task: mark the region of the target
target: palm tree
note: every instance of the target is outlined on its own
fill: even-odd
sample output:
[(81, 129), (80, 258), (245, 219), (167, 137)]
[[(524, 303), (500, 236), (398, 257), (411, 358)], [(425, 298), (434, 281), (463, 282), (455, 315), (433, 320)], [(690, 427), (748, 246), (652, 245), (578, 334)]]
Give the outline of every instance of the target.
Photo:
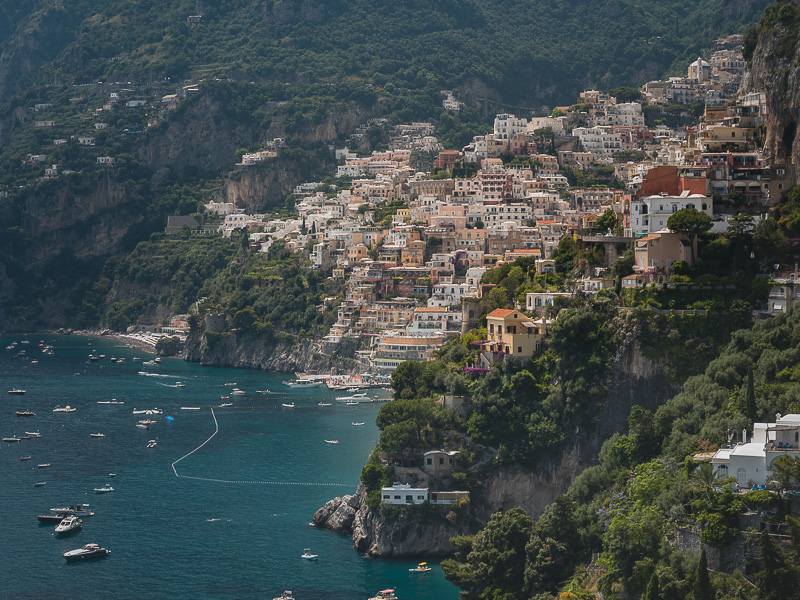
[(689, 487), (693, 489), (702, 491), (708, 500), (711, 493), (717, 488), (725, 484), (728, 477), (723, 476), (719, 471), (715, 471), (713, 465), (708, 462), (702, 462), (689, 476)]

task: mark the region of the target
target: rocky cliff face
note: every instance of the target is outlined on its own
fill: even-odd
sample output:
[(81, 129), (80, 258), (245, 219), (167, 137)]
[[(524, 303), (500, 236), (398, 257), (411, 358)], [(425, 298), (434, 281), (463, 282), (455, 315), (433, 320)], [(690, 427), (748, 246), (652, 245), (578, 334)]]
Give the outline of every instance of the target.
[(356, 551), (379, 557), (419, 557), (442, 556), (450, 555), (455, 550), (449, 540), (455, 536), (470, 533), (465, 525), (455, 525), (442, 518), (432, 519), (423, 525), (402, 517), (391, 520), (383, 519), (368, 508), (364, 502), (366, 493), (360, 484), (356, 494), (333, 499), (315, 513), (312, 523), (316, 526), (351, 536)]
[(322, 353), (322, 343), (315, 341), (293, 339), (289, 341), (272, 342), (260, 337), (234, 332), (215, 335), (212, 342), (201, 332), (193, 330), (188, 337), (185, 346), (185, 360), (207, 365), (266, 370), (281, 372), (300, 372), (343, 374), (364, 372), (365, 367), (350, 358), (336, 357)]
[[(632, 406), (637, 404), (652, 411), (679, 391), (679, 387), (669, 381), (662, 361), (646, 357), (641, 351), (634, 332), (628, 333), (616, 356), (606, 399), (589, 429), (577, 428), (571, 440), (553, 451), (553, 456), (543, 457), (537, 469), (529, 470), (517, 466), (492, 470), (489, 475), (477, 477), (483, 481), (470, 498), (470, 515), (484, 524), (494, 512), (521, 506), (530, 515), (538, 517), (557, 496), (567, 491), (574, 479), (585, 469), (595, 463), (603, 442), (613, 433), (626, 431), (628, 415)], [(459, 529), (451, 525), (431, 524), (420, 525), (407, 522), (386, 523), (363, 503), (363, 489), (354, 496), (333, 499), (315, 514), (313, 524), (352, 536), (355, 549), (376, 556), (429, 556), (453, 553), (449, 540)], [(485, 470), (485, 463), (474, 467), (479, 471)]]
[(765, 156), (770, 163), (800, 163), (800, 132), (797, 127), (800, 122), (800, 42), (795, 34), (783, 24), (778, 22), (760, 33), (752, 58), (746, 71), (740, 89), (740, 94), (755, 92), (765, 92), (768, 114), (765, 121), (766, 129), (764, 148)]

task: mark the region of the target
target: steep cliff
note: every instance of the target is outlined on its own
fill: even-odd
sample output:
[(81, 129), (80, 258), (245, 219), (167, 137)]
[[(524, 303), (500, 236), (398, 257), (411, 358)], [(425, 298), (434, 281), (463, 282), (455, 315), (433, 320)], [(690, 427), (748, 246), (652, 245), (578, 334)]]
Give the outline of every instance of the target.
[(207, 335), (198, 330), (192, 330), (186, 341), (185, 350), (185, 361), (198, 362), (204, 365), (259, 369), (281, 372), (292, 372), (296, 371), (341, 374), (365, 372), (365, 367), (352, 358), (323, 354), (321, 342), (305, 340), (284, 335), (280, 336), (279, 340), (235, 332)]
[(768, 113), (765, 120), (766, 129), (764, 144), (764, 153), (769, 163), (788, 163), (797, 164), (800, 160), (800, 132), (797, 127), (800, 122), (800, 38), (797, 31), (800, 18), (800, 7), (791, 2), (783, 1), (767, 9), (758, 27), (747, 33), (744, 53), (749, 62), (740, 88), (740, 93), (765, 92)]
[[(542, 456), (536, 469), (531, 470), (518, 466), (491, 468), (493, 449), (484, 449), (481, 453), (487, 458), (467, 469), (478, 483), (470, 498), (470, 516), (484, 524), (494, 512), (522, 506), (529, 515), (538, 516), (559, 495), (565, 492), (582, 471), (596, 462), (602, 443), (615, 432), (626, 432), (628, 415), (633, 404), (652, 411), (681, 389), (668, 378), (664, 359), (649, 358), (643, 354), (635, 331), (625, 331), (626, 336), (615, 357), (606, 397), (589, 427), (577, 428), (569, 440), (553, 450), (552, 455)], [(360, 487), (356, 496), (333, 499), (315, 514), (313, 524), (352, 536), (355, 549), (377, 556), (426, 556), (448, 554), (454, 550), (447, 538), (458, 535), (459, 527), (446, 523), (416, 523), (412, 521), (386, 522), (364, 504), (364, 490)]]

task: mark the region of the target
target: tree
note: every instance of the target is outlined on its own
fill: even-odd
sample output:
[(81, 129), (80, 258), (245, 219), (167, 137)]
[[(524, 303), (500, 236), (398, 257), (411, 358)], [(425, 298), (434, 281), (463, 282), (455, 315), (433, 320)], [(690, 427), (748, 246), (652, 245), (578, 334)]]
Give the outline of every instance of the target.
[(747, 379), (746, 402), (745, 412), (748, 418), (751, 422), (755, 422), (757, 409), (756, 407), (754, 389), (754, 379), (752, 365), (748, 369)]
[(669, 217), (667, 224), (668, 228), (673, 231), (686, 234), (689, 239), (690, 251), (692, 258), (692, 262), (694, 262), (694, 247), (695, 241), (698, 235), (711, 229), (712, 225), (712, 220), (706, 213), (693, 209), (686, 208), (678, 211)]
[(769, 218), (760, 221), (756, 226), (753, 241), (756, 258), (760, 261), (764, 268), (773, 264), (780, 264), (785, 258), (789, 250), (786, 238), (775, 219)]
[(740, 213), (729, 219), (727, 230), (731, 235), (738, 236), (752, 234), (754, 227), (753, 217), (744, 213)]
[(595, 229), (600, 232), (611, 231), (613, 232), (617, 224), (617, 215), (613, 209), (607, 209), (595, 222)]
[(661, 598), (658, 579), (657, 574), (654, 572), (651, 577), (649, 582), (644, 596), (644, 600), (660, 600)]
[(692, 592), (694, 600), (714, 600), (715, 595), (711, 583), (708, 571), (706, 553), (703, 547), (701, 554), (699, 563), (694, 575), (694, 582)]

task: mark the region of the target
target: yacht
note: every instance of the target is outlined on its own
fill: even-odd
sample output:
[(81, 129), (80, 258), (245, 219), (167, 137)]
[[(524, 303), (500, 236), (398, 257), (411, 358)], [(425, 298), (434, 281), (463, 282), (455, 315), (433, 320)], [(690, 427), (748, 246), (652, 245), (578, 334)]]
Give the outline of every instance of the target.
[(14, 389), (8, 390), (8, 394), (17, 395), (22, 395), (26, 393), (26, 390), (17, 388), (12, 388)]
[(336, 397), (336, 401), (345, 403), (352, 402), (370, 402), (373, 400), (368, 397), (366, 393), (360, 393), (347, 396), (340, 396)]
[(49, 463), (44, 463), (43, 464), (39, 464), (38, 463), (37, 468), (48, 468), (52, 465)]
[(79, 531), (82, 527), (82, 521), (76, 516), (72, 515), (66, 517), (56, 526), (55, 531), (56, 534), (67, 534)]
[(33, 487), (40, 487), (46, 485), (46, 482), (37, 482), (33, 484)]
[(82, 516), (90, 516), (94, 514), (93, 512), (89, 510), (89, 504), (76, 504), (66, 508), (51, 508), (50, 512), (59, 514), (63, 514), (65, 516), (73, 515)]
[(20, 442), (22, 438), (15, 436), (10, 437), (2, 438), (2, 441), (7, 442)]
[(111, 551), (101, 547), (97, 544), (91, 543), (82, 547), (82, 548), (73, 550), (63, 553), (63, 557), (69, 562), (103, 557), (107, 556)]
[(100, 488), (94, 488), (95, 493), (103, 493), (112, 492), (115, 490), (114, 489), (110, 484), (106, 484), (104, 487)]
[(324, 381), (320, 381), (311, 379), (297, 379), (295, 380), (284, 381), (283, 384), (292, 387), (313, 387), (320, 386)]
[(124, 404), (124, 401), (119, 401), (115, 399), (113, 399), (109, 401), (98, 401), (97, 404), (106, 405), (119, 405)]
[(290, 403), (282, 403), (282, 407), (289, 408), (295, 408), (295, 406), (294, 402)]
[(32, 438), (41, 438), (42, 436), (42, 434), (41, 433), (37, 431), (33, 432), (29, 432), (25, 431), (26, 435)]
[(93, 433), (89, 434), (89, 437), (94, 438), (100, 438), (105, 437), (105, 434), (101, 433)]
[(179, 408), (182, 410), (200, 410), (200, 407), (195, 407), (183, 406)]
[(35, 416), (35, 413), (31, 411), (18, 411), (17, 410), (16, 415), (20, 417), (28, 417)]
[(386, 589), (380, 591), (373, 597), (367, 600), (398, 600), (394, 593), (394, 589)]

